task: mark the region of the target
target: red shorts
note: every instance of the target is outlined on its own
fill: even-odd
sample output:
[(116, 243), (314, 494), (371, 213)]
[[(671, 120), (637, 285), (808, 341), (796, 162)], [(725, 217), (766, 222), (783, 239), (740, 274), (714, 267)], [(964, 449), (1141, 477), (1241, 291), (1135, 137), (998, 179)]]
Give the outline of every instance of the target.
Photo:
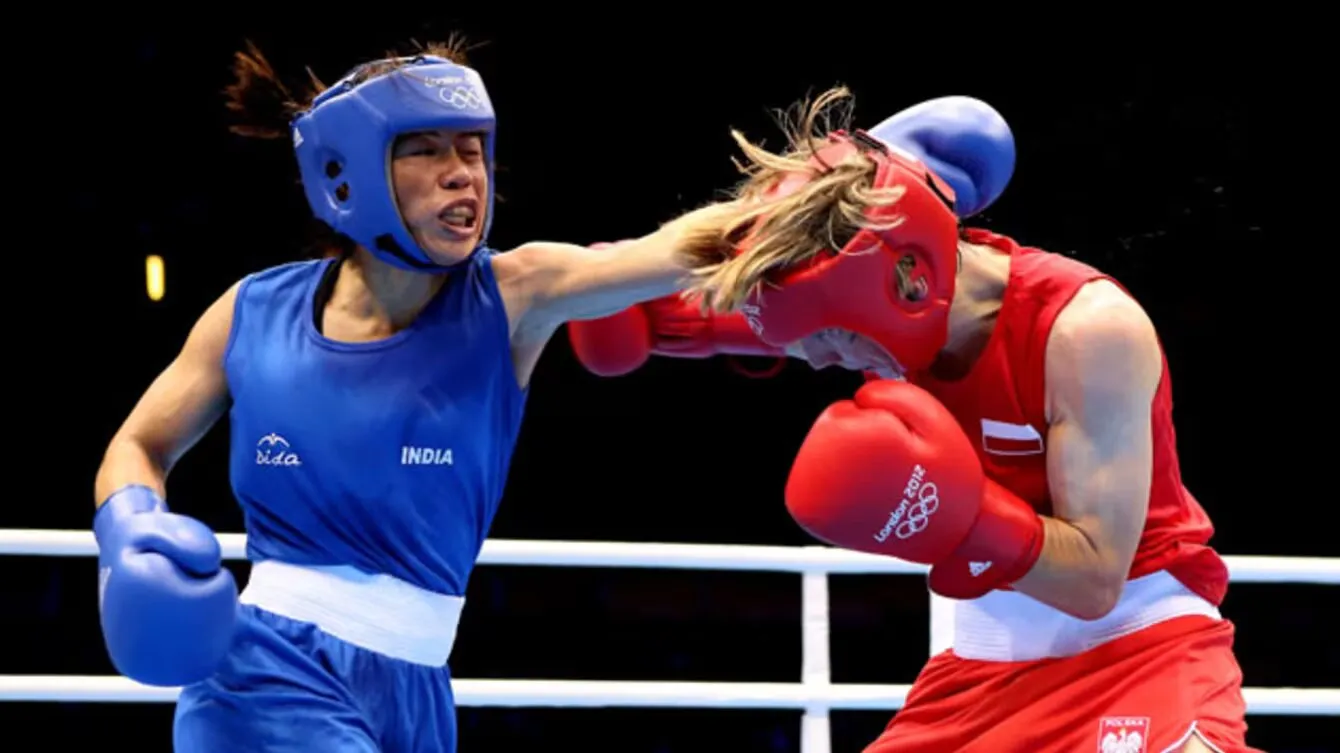
[(1235, 631), (1233, 623), (1196, 616), (1172, 619), (1112, 641), (1073, 657), (1022, 662), (989, 662), (961, 659), (948, 650), (930, 659), (912, 687), (906, 703), (879, 738), (864, 753), (1024, 753), (1162, 753), (1180, 750), (1194, 730), (1208, 744), (1223, 753), (1262, 753), (1247, 746), (1241, 671), (1231, 649)]

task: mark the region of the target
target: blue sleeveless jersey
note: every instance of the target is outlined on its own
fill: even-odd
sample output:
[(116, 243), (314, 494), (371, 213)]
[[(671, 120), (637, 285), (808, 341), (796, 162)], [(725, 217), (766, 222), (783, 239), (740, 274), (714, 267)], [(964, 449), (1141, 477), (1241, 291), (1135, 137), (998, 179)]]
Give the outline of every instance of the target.
[(248, 276), (239, 287), (225, 365), (231, 396), (230, 478), (246, 520), (248, 558), (312, 565), (349, 565), (370, 573), (385, 573), (441, 594), (462, 595), (501, 498), (524, 410), (525, 392), (518, 385), (512, 361), (506, 316), (487, 252), (479, 252), (451, 278), (410, 327), (385, 340), (353, 344), (323, 338), (314, 323), (315, 292), (333, 260), (291, 263)]

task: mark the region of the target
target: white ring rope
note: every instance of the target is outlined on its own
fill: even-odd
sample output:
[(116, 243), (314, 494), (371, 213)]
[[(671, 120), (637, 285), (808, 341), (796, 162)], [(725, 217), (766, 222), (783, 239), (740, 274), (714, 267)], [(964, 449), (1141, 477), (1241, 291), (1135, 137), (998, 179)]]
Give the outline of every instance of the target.
[[(458, 704), (465, 707), (704, 708), (803, 709), (802, 740), (803, 753), (829, 753), (829, 710), (897, 710), (904, 702), (909, 685), (831, 684), (828, 650), (829, 623), (827, 577), (832, 574), (924, 574), (926, 567), (899, 560), (819, 546), (799, 547), (488, 539), (483, 546), (479, 564), (563, 567), (632, 567), (676, 569), (785, 572), (802, 574), (802, 675), (799, 683), (637, 682), (455, 679), (453, 683)], [(0, 701), (171, 702), (179, 690), (146, 686), (118, 676), (0, 676)], [(1240, 583), (1291, 583), (1340, 585), (1340, 558), (1307, 558), (1256, 556), (1225, 556), (1232, 581)], [(1250, 714), (1340, 716), (1340, 689), (1244, 688), (1244, 696)], [(0, 555), (85, 557), (97, 555), (96, 543), (90, 531), (0, 529)], [(224, 559), (244, 559), (245, 535), (220, 534)], [(943, 637), (943, 600), (932, 596), (932, 650)]]
[[(821, 546), (801, 547), (627, 542), (488, 539), (483, 545), (479, 564), (563, 567), (642, 567), (646, 568), (844, 574), (920, 574), (928, 569), (922, 565), (891, 558)], [(1296, 583), (1340, 585), (1340, 558), (1259, 556), (1224, 556), (1234, 582), (1267, 583)], [(36, 529), (0, 529), (0, 555), (54, 556), (77, 557), (98, 555), (93, 532)], [(241, 560), (245, 557), (245, 534), (218, 534), (225, 559)]]
[[(902, 707), (909, 685), (838, 684), (828, 686), (778, 683), (599, 681), (518, 680), (452, 680), (457, 704), (466, 707), (646, 708), (739, 709), (805, 709), (817, 706), (828, 709), (891, 711)], [(0, 701), (167, 702), (176, 700), (180, 688), (146, 686), (119, 676), (35, 675), (31, 676), (0, 676)], [(1340, 689), (1250, 688), (1243, 690), (1251, 713), (1293, 715), (1334, 715), (1340, 712)]]

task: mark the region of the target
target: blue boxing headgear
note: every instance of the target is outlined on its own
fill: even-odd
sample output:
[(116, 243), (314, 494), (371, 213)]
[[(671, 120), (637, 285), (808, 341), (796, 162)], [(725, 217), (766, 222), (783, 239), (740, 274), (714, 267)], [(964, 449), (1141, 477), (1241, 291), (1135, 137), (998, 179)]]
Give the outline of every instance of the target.
[[(301, 178), (308, 201), (317, 217), (391, 265), (415, 271), (438, 271), (448, 268), (434, 263), (413, 239), (398, 208), (390, 178), (390, 160), (395, 138), (402, 133), (439, 129), (483, 133), (489, 183), (480, 247), (485, 243), (493, 219), (494, 199), (493, 177), (496, 117), (482, 79), (476, 71), (438, 56), (423, 55), (367, 64), (356, 69), (315, 98), (311, 108), (293, 121), (293, 137)], [(390, 63), (397, 65), (391, 72), (364, 79), (369, 66)]]

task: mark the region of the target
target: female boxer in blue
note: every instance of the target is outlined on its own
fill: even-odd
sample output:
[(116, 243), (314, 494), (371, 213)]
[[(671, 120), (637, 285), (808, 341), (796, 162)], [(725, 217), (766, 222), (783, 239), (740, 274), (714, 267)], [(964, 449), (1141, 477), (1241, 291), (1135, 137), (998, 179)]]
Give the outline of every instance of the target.
[[(533, 369), (552, 332), (569, 319), (604, 315), (681, 288), (692, 249), (719, 243), (735, 205), (714, 205), (692, 212), (611, 253), (555, 243), (531, 243), (501, 254), (485, 246), (493, 215), (494, 115), (484, 84), (454, 48), (434, 48), (416, 57), (383, 60), (359, 68), (295, 110), (289, 131), (307, 198), (317, 218), (343, 237), (347, 252), (331, 258), (286, 264), (247, 276), (224, 293), (198, 320), (176, 359), (155, 379), (109, 444), (96, 480), (100, 618), (109, 655), (120, 672), (145, 684), (185, 686), (177, 707), (174, 738), (178, 751), (454, 751), (457, 740), (448, 662), (467, 582), (501, 497)], [(165, 479), (174, 462), (227, 411), (230, 418), (230, 482), (245, 514), (251, 577), (240, 598), (211, 530), (165, 505)], [(238, 57), (237, 99), (255, 99), (254, 86), (279, 80), (255, 51)]]

